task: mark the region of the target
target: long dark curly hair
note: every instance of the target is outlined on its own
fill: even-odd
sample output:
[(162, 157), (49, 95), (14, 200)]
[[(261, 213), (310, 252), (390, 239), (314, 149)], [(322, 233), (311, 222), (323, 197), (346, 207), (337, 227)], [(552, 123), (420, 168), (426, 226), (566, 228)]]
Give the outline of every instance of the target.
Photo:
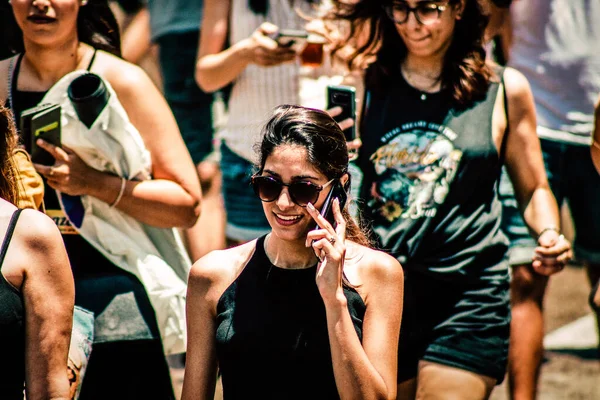
[[(118, 24), (108, 4), (107, 0), (89, 0), (86, 5), (80, 7), (77, 19), (77, 29), (78, 37), (80, 41), (88, 44), (97, 49), (106, 51), (120, 57), (121, 53), (120, 34)], [(22, 32), (15, 20), (10, 4), (4, 1), (0, 6), (0, 43), (7, 48), (10, 53), (15, 54), (24, 52), (23, 36)]]
[[(376, 86), (382, 85), (387, 77), (398, 74), (400, 65), (407, 54), (407, 49), (393, 22), (385, 13), (384, 6), (391, 4), (393, 0), (332, 0), (334, 6), (331, 11), (325, 18), (330, 21), (346, 21), (348, 25), (347, 32), (339, 39), (334, 41), (334, 54), (342, 49), (350, 50), (344, 58), (349, 68), (365, 68), (372, 64)], [(445, 55), (441, 78), (442, 87), (450, 91), (452, 97), (458, 105), (466, 106), (473, 101), (482, 98), (487, 91), (491, 80), (496, 79), (493, 70), (486, 62), (486, 55), (483, 44), (484, 31), (489, 18), (484, 14), (477, 0), (465, 0), (465, 7), (460, 20), (456, 23), (451, 44)], [(449, 4), (457, 4), (461, 0), (450, 0)]]

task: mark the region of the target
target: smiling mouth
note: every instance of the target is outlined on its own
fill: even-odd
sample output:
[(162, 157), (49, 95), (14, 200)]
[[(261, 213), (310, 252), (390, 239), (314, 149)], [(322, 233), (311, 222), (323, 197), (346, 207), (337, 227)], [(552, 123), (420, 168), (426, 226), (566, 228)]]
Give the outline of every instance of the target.
[(42, 15), (33, 15), (26, 18), (33, 23), (40, 24), (47, 24), (55, 22), (57, 20), (54, 18)]
[(417, 42), (423, 41), (427, 39), (429, 37), (423, 37), (421, 38), (408, 38), (410, 41)]
[(274, 213), (279, 223), (283, 225), (290, 225), (295, 223), (301, 219), (304, 217), (302, 215), (290, 216), (282, 215), (275, 213)]

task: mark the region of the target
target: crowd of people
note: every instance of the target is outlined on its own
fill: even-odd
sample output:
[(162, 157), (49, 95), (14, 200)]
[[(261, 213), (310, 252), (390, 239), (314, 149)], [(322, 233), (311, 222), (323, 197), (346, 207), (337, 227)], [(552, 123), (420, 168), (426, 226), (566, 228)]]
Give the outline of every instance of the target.
[[(599, 3), (582, 0), (170, 0), (126, 1), (88, 0), (11, 0), (0, 8), (0, 163), (0, 232), (5, 232), (0, 250), (0, 331), (6, 347), (0, 380), (2, 399), (175, 399), (166, 355), (178, 355), (185, 366), (182, 399), (213, 399), (220, 378), (224, 398), (284, 398), (486, 399), (507, 376), (513, 399), (536, 399), (543, 351), (543, 299), (548, 280), (573, 260), (585, 266), (591, 283), (590, 306), (600, 315), (600, 69)], [(351, 84), (358, 95), (356, 117), (336, 122), (341, 108), (327, 108), (323, 82)], [(302, 32), (320, 49), (320, 60), (305, 62), (307, 47), (287, 46), (276, 39), (283, 30)], [(76, 92), (82, 81), (96, 83), (85, 100), (104, 99), (91, 119)], [(572, 245), (561, 229), (561, 207), (569, 203), (576, 233)], [(159, 78), (136, 65), (144, 56), (152, 58), (156, 49)], [(215, 93), (225, 102), (225, 122), (216, 124)], [(92, 341), (81, 362), (73, 362), (86, 334)], [(82, 310), (93, 317), (93, 328), (87, 331), (77, 316)], [(50, 121), (46, 105), (59, 106), (58, 118)], [(117, 7), (128, 16), (128, 27), (114, 16)], [(354, 127), (359, 139), (348, 141), (343, 130)], [(28, 156), (46, 152), (51, 164)], [(58, 142), (47, 133), (59, 131)]]

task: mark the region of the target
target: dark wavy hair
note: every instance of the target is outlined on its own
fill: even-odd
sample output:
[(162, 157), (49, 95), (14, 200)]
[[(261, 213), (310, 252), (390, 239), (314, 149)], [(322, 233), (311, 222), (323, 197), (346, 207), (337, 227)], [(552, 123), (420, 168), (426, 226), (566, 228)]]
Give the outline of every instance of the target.
[(17, 136), (12, 114), (11, 110), (1, 105), (0, 106), (0, 131), (2, 134), (0, 141), (0, 197), (16, 205), (18, 197), (18, 191), (16, 177), (16, 171), (13, 159), (13, 152), (17, 143)]
[[(77, 19), (77, 29), (78, 37), (80, 41), (88, 44), (97, 49), (106, 51), (120, 57), (121, 55), (120, 33), (118, 24), (106, 0), (89, 0), (86, 5), (80, 7)], [(15, 54), (24, 52), (23, 36), (22, 32), (14, 18), (11, 6), (8, 2), (3, 2), (0, 6), (0, 42), (7, 47), (10, 52)]]
[[(396, 29), (395, 24), (385, 13), (384, 6), (390, 4), (393, 0), (332, 0), (334, 5), (332, 11), (324, 18), (335, 21), (344, 20), (349, 23), (349, 29), (341, 40), (334, 40), (334, 53), (344, 48), (351, 49), (349, 54), (345, 59), (349, 68), (365, 68), (372, 64), (375, 87), (383, 87), (386, 78), (399, 73), (399, 66), (407, 55), (407, 49)], [(450, 46), (446, 53), (441, 78), (442, 87), (450, 92), (453, 99), (458, 105), (465, 106), (473, 101), (484, 97), (491, 80), (496, 78), (492, 69), (486, 62), (486, 56), (483, 44), (484, 33), (489, 18), (484, 14), (477, 0), (466, 0), (465, 7), (461, 19), (457, 21)], [(461, 0), (450, 0), (448, 4), (457, 4)]]
[[(282, 105), (275, 108), (272, 116), (262, 130), (262, 140), (255, 147), (259, 157), (257, 168), (258, 174), (263, 171), (267, 159), (280, 145), (296, 145), (304, 147), (307, 153), (308, 162), (329, 179), (340, 179), (348, 170), (349, 159), (345, 136), (339, 126), (330, 115), (323, 111), (294, 105)], [(368, 246), (370, 241), (348, 212), (348, 202), (342, 211), (347, 225), (347, 238), (357, 243)], [(350, 178), (344, 188), (348, 193), (350, 189)]]

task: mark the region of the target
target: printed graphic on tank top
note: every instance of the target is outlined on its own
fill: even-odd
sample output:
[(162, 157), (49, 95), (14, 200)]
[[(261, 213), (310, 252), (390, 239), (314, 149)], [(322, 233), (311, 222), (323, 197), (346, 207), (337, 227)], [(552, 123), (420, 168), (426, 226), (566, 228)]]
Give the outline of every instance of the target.
[(499, 229), (500, 206), (496, 193), (501, 161), (492, 137), (492, 115), (500, 83), (492, 83), (485, 97), (464, 109), (453, 109), (450, 94), (445, 90), (435, 93), (423, 93), (412, 87), (400, 76), (392, 81), (386, 80), (385, 93), (368, 90), (368, 108), (363, 123), (363, 144), (358, 162), (365, 175), (361, 193), (364, 216), (370, 224), (380, 246), (398, 259), (406, 267), (443, 277), (458, 275), (467, 280), (492, 279), (503, 279), (508, 269), (502, 262), (507, 244), (506, 239)]

